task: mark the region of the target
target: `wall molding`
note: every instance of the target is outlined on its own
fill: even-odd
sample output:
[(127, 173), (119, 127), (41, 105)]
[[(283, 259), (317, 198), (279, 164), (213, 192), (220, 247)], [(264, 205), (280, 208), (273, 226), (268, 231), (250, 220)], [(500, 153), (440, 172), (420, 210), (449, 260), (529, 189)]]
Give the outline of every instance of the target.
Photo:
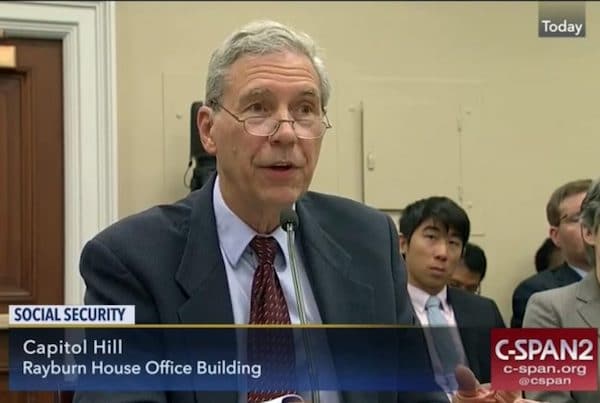
[(65, 218), (65, 279), (65, 304), (79, 304), (83, 302), (84, 286), (79, 274), (79, 258), (82, 246), (98, 232), (117, 219), (118, 178), (117, 172), (116, 61), (115, 26), (115, 3), (111, 1), (70, 1), (22, 1), (24, 2), (0, 2), (0, 27), (6, 36), (58, 39), (63, 41), (64, 140)]

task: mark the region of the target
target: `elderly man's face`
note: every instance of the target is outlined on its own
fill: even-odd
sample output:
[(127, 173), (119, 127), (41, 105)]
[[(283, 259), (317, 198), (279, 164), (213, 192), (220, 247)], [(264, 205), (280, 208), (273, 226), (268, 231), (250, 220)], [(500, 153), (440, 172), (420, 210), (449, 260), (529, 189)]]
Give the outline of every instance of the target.
[[(282, 123), (276, 133), (269, 137), (254, 136), (245, 131), (242, 123), (223, 110), (218, 110), (213, 115), (208, 130), (209, 142), (203, 141), (207, 151), (216, 155), (221, 188), (226, 201), (233, 204), (242, 203), (257, 209), (268, 208), (279, 208), (291, 205), (308, 189), (318, 160), (322, 139), (302, 139), (297, 137), (290, 123)], [(308, 111), (321, 112), (319, 78), (310, 61), (306, 56), (291, 52), (282, 52), (258, 56), (243, 56), (232, 65), (226, 77), (224, 96), (220, 101), (223, 106), (242, 119), (251, 116), (270, 116), (276, 119), (290, 119)]]

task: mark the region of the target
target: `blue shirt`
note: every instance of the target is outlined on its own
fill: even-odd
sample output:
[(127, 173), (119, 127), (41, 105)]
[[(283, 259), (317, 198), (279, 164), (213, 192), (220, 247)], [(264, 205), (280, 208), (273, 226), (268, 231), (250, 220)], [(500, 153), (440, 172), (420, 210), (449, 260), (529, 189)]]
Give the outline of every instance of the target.
[[(249, 324), (251, 291), (254, 272), (258, 264), (258, 260), (254, 252), (249, 246), (250, 241), (258, 234), (229, 209), (222, 197), (218, 176), (213, 191), (213, 202), (220, 248), (225, 266), (235, 324)], [(299, 324), (300, 322), (291, 270), (288, 265), (290, 259), (287, 244), (287, 233), (280, 226), (269, 235), (275, 238), (279, 247), (275, 257), (274, 265), (280, 282), (290, 315), (291, 324)], [(297, 268), (302, 288), (307, 320), (310, 323), (322, 323), (316, 303), (304, 267), (303, 261), (296, 246)]]
[[(258, 263), (257, 257), (249, 246), (250, 241), (259, 234), (241, 220), (225, 203), (220, 188), (219, 177), (217, 176), (213, 190), (213, 203), (219, 244), (225, 267), (233, 312), (235, 324), (249, 324), (252, 281)], [(297, 301), (295, 294), (291, 270), (289, 266), (290, 259), (287, 244), (287, 233), (279, 226), (269, 235), (275, 238), (279, 247), (275, 257), (274, 266), (281, 285), (288, 308), (292, 324), (300, 324)], [(302, 291), (307, 322), (313, 324), (323, 323), (308, 279), (302, 257), (298, 247), (298, 238), (296, 238), (295, 252), (297, 269)], [(319, 393), (321, 403), (339, 403), (337, 392), (323, 391)], [(239, 403), (246, 403), (246, 397), (244, 393), (240, 393)]]

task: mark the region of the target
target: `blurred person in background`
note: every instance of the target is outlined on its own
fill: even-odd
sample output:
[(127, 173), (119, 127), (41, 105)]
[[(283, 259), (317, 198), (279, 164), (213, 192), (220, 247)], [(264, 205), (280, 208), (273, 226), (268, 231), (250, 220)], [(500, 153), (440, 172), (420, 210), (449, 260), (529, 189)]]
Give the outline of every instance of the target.
[(485, 277), (487, 266), (487, 260), (483, 249), (477, 245), (472, 243), (467, 243), (465, 247), (463, 256), (452, 274), (449, 284), (451, 287), (460, 288), (472, 293), (479, 294), (481, 289), (481, 282)]
[(520, 283), (514, 291), (512, 299), (513, 311), (511, 322), (511, 327), (521, 327), (527, 302), (532, 295), (537, 292), (560, 287), (568, 285), (578, 281), (589, 272), (590, 266), (586, 258), (579, 217), (582, 202), (591, 183), (591, 179), (582, 179), (569, 182), (556, 189), (552, 194), (546, 206), (546, 213), (549, 226), (549, 235), (555, 245), (561, 249), (565, 262), (553, 270), (546, 270), (531, 276)]
[(557, 268), (564, 263), (564, 258), (560, 249), (555, 244), (548, 236), (541, 245), (536, 252), (535, 257), (535, 264), (536, 272), (541, 272), (548, 269), (552, 269)]
[[(596, 329), (600, 327), (600, 178), (591, 185), (582, 204), (580, 218), (581, 222), (581, 232), (585, 245), (585, 252), (592, 270), (579, 282), (563, 287), (534, 294), (530, 299), (525, 312), (523, 327), (540, 328), (580, 328), (591, 327)], [(554, 403), (595, 403), (600, 402), (600, 391), (556, 391), (526, 392), (527, 397)]]

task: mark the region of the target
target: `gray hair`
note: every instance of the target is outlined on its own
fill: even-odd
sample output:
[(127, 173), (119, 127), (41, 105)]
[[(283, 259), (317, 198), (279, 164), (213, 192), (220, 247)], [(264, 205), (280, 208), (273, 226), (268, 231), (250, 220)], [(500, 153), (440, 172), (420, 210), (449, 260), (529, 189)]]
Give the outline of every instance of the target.
[(262, 20), (249, 23), (229, 36), (220, 47), (214, 50), (209, 61), (206, 85), (205, 102), (210, 105), (210, 103), (221, 99), (224, 93), (224, 79), (230, 67), (236, 60), (245, 55), (262, 55), (280, 52), (286, 50), (305, 55), (310, 59), (320, 81), (321, 104), (324, 109), (329, 101), (331, 89), (329, 78), (323, 60), (319, 57), (316, 45), (312, 38), (305, 33), (297, 32), (275, 21)]
[[(598, 235), (600, 224), (600, 178), (594, 181), (590, 186), (582, 203), (581, 212), (581, 221), (583, 228), (591, 231), (594, 235)], [(595, 252), (594, 247), (586, 243), (585, 246), (588, 259), (591, 264), (595, 266)]]

